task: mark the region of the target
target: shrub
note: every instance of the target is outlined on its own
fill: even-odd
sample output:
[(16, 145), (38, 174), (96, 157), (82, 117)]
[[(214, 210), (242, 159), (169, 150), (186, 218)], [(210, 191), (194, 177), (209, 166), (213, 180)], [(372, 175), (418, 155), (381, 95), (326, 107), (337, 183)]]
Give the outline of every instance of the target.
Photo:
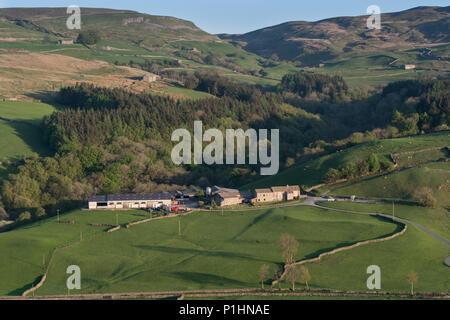
[(85, 31), (81, 31), (78, 36), (77, 41), (78, 42), (87, 45), (93, 45), (97, 43), (101, 40), (100, 36), (97, 31), (89, 30)]
[(45, 216), (46, 216), (46, 212), (42, 207), (38, 207), (36, 210), (35, 214), (37, 218), (41, 218)]
[(27, 221), (31, 220), (31, 213), (27, 211), (23, 212), (22, 212), (17, 219), (17, 222), (22, 223), (29, 222)]
[(330, 168), (323, 178), (323, 182), (327, 183), (331, 183), (335, 182), (341, 178), (341, 173), (339, 170), (332, 168)]
[(368, 159), (369, 168), (370, 172), (377, 172), (379, 171), (381, 167), (380, 162), (378, 158), (375, 154), (371, 154)]
[(434, 197), (432, 191), (432, 189), (428, 187), (424, 187), (416, 191), (415, 196), (419, 201), (422, 206), (430, 208), (434, 208), (436, 206), (437, 202), (437, 201)]

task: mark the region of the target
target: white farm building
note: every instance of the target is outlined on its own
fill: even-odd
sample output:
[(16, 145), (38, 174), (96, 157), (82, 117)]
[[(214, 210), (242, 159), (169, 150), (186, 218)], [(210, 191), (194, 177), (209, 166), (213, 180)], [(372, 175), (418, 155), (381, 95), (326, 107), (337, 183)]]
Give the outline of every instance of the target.
[(170, 206), (174, 200), (173, 196), (169, 193), (161, 192), (162, 193), (148, 194), (140, 194), (118, 195), (101, 195), (91, 196), (88, 201), (88, 206), (89, 210), (104, 209), (149, 209), (153, 209), (161, 207), (165, 205)]

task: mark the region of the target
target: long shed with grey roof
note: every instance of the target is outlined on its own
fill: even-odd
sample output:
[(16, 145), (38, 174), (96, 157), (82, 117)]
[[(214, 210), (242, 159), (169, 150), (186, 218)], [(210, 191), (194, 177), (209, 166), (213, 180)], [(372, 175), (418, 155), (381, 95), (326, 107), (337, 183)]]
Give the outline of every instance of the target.
[(99, 195), (91, 196), (88, 201), (88, 206), (90, 210), (101, 209), (142, 209), (157, 208), (166, 205), (168, 206), (172, 204), (173, 200), (172, 194), (165, 192), (159, 192), (161, 193), (147, 194), (123, 194)]

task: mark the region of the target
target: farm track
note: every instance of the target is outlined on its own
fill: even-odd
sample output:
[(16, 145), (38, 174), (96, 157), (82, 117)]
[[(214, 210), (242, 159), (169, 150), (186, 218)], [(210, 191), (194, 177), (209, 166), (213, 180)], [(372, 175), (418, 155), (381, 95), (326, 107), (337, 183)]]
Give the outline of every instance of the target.
[(410, 220), (396, 217), (393, 217), (389, 215), (380, 213), (372, 213), (355, 211), (340, 209), (333, 208), (317, 205), (316, 204), (313, 206), (324, 209), (348, 213), (358, 214), (375, 216), (379, 216), (396, 221), (405, 223), (409, 223), (414, 225), (427, 233), (438, 240), (444, 243), (448, 246), (450, 246), (450, 242), (443, 238), (438, 235), (427, 228), (417, 223)]

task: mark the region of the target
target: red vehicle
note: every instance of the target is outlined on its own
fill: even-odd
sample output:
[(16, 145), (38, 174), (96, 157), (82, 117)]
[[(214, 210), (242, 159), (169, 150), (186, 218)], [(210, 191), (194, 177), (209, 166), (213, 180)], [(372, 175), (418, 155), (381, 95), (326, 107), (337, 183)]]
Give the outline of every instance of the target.
[(180, 207), (175, 206), (171, 208), (171, 211), (174, 212), (178, 212), (180, 209)]

